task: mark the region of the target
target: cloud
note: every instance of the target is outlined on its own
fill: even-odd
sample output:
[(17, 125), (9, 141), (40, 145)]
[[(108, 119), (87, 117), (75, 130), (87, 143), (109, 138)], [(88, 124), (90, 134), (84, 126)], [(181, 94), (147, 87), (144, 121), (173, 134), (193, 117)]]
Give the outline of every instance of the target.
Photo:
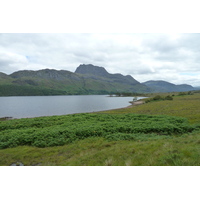
[(26, 66), (28, 62), (27, 58), (25, 56), (18, 54), (7, 51), (4, 50), (0, 48), (0, 65), (1, 71), (5, 71), (9, 70), (9, 71), (22, 68)]
[[(74, 34), (70, 33), (66, 34), (29, 34), (14, 34), (0, 34), (0, 71), (6, 73), (11, 73), (15, 71), (25, 69), (34, 70), (46, 68), (62, 69), (72, 71), (72, 72), (81, 64), (92, 64), (104, 67), (111, 73), (121, 73), (125, 75), (131, 74), (136, 79), (141, 82), (149, 80), (158, 80), (162, 79), (167, 81), (179, 83), (186, 83), (194, 85), (200, 85), (199, 79), (199, 75), (192, 75), (188, 72), (196, 74), (199, 70), (200, 56), (199, 58), (200, 48), (200, 34), (125, 34), (82, 34), (78, 33)], [(181, 73), (188, 73), (187, 76)]]

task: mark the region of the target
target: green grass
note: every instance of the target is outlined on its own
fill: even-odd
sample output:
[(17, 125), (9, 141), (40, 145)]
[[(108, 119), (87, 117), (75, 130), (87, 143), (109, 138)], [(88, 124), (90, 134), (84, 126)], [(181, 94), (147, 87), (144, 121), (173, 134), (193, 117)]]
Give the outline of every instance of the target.
[(112, 165), (119, 166), (133, 165), (140, 166), (200, 166), (200, 133), (199, 129), (200, 119), (200, 93), (195, 95), (175, 96), (172, 101), (156, 101), (134, 107), (90, 114), (79, 114), (63, 116), (44, 117), (38, 118), (0, 121), (0, 165), (10, 165), (13, 163), (21, 162), (25, 165), (61, 165), (82, 166), (86, 165), (97, 166), (101, 165), (106, 166)]
[(24, 146), (20, 147), (5, 149), (0, 151), (1, 158), (0, 161), (0, 165), (11, 165), (12, 163), (21, 162), (25, 165), (42, 165), (46, 166), (50, 165), (55, 166), (63, 166), (67, 165), (74, 166), (128, 166), (130, 165), (141, 166), (200, 166), (200, 160), (199, 158), (200, 152), (199, 146), (200, 144), (200, 138), (199, 134), (194, 134), (179, 138), (164, 139), (149, 141), (108, 141), (103, 138), (90, 138), (83, 140), (77, 141), (68, 145), (56, 147), (41, 148)]
[(196, 94), (194, 95), (178, 96), (174, 96), (172, 101), (155, 101), (151, 102), (141, 105), (127, 109), (123, 109), (113, 110), (103, 112), (101, 113), (106, 113), (110, 114), (115, 113), (115, 114), (124, 113), (135, 113), (139, 114), (156, 115), (161, 115), (178, 116), (187, 118), (191, 123), (200, 123), (200, 94)]

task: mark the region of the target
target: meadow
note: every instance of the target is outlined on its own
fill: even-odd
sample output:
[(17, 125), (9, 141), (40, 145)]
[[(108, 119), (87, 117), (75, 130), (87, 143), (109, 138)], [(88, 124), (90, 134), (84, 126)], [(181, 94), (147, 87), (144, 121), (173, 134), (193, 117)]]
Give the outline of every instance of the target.
[(8, 165), (22, 163), (25, 165), (46, 165), (56, 166), (75, 165), (82, 166), (87, 165), (96, 166), (109, 166), (113, 165), (118, 166), (128, 165), (145, 166), (196, 166), (200, 165), (200, 94), (196, 93), (192, 95), (177, 95), (173, 96), (173, 100), (161, 100), (153, 101), (140, 105), (127, 108), (94, 113), (76, 114), (72, 115), (45, 117), (26, 119), (17, 119), (0, 121), (0, 165)]

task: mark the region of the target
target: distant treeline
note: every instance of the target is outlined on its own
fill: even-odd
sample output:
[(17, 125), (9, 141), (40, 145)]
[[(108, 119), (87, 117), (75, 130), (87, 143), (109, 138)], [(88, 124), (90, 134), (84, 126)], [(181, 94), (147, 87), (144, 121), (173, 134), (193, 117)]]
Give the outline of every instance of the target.
[(142, 96), (146, 95), (141, 93), (137, 93), (123, 92), (119, 92), (121, 93), (117, 92), (117, 93), (111, 93), (110, 96), (114, 95), (115, 96), (122, 97), (122, 96), (127, 97), (131, 96), (129, 97), (138, 96)]
[(0, 96), (37, 96), (54, 95), (64, 95), (65, 93), (65, 92), (61, 90), (49, 89), (38, 88), (36, 87), (27, 86), (9, 85), (0, 85)]
[(60, 95), (106, 95), (109, 93), (105, 90), (101, 90), (97, 91), (93, 90), (89, 90), (82, 88), (81, 87), (79, 91), (68, 90), (64, 90), (50, 89), (38, 87), (31, 86), (27, 86), (19, 85), (21, 86), (15, 85), (0, 85), (0, 96), (41, 96)]

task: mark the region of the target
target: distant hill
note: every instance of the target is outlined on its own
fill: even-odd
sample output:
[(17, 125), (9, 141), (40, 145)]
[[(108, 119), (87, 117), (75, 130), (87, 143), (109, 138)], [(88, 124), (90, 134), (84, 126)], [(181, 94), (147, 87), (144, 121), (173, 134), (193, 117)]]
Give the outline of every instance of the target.
[(200, 90), (200, 86), (196, 87), (195, 88), (194, 86), (195, 90)]
[(190, 85), (185, 84), (177, 85), (164, 81), (158, 80), (160, 81), (155, 81), (151, 80), (151, 81), (144, 82), (143, 84), (144, 84), (156, 92), (178, 92), (191, 91), (196, 89)]
[(93, 94), (105, 94), (121, 92), (129, 92), (140, 93), (152, 91), (148, 87), (140, 83), (130, 76), (124, 76), (120, 74), (110, 74), (102, 67), (95, 66), (91, 65), (80, 65), (74, 73), (69, 71), (63, 70), (46, 69), (42, 70), (35, 71), (29, 70), (18, 71), (8, 75), (0, 73), (0, 96), (11, 96), (18, 95), (22, 96), (31, 95), (60, 95)]
[(99, 83), (101, 86), (101, 87), (110, 91), (121, 92), (136, 92), (138, 93), (149, 92), (152, 90), (151, 89), (135, 80), (132, 76), (129, 75), (125, 76), (121, 74), (111, 74), (106, 71), (105, 68), (92, 65), (91, 64), (87, 65), (83, 64), (84, 65), (80, 65), (76, 70), (75, 73), (81, 75), (86, 80), (94, 81)]
[(4, 79), (8, 78), (8, 75), (4, 74), (5, 73), (0, 72), (0, 78), (4, 78)]
[(36, 71), (30, 70), (17, 71), (9, 75), (0, 72), (0, 96), (28, 96), (33, 95), (69, 95), (92, 94), (103, 94), (126, 93), (139, 93), (160, 92), (183, 91), (187, 91), (194, 90), (193, 86), (187, 85), (176, 85), (163, 81), (148, 81), (142, 84), (129, 75), (125, 76), (121, 74), (111, 74), (107, 72), (105, 68), (97, 66), (90, 64), (83, 64), (78, 66), (75, 72), (71, 72), (66, 70), (62, 70), (46, 69)]

